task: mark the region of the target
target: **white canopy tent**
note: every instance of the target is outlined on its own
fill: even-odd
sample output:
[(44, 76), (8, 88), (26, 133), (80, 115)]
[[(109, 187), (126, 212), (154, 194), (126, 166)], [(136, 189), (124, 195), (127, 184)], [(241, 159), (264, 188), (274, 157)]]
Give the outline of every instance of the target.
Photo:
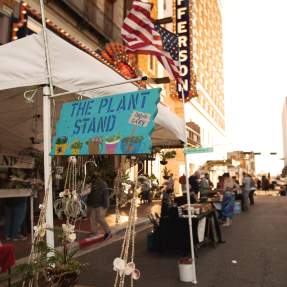
[[(116, 86), (108, 86), (112, 84), (126, 81), (121, 75), (98, 60), (73, 46), (48, 30), (47, 36), (48, 40), (49, 60), (51, 71), (48, 76), (45, 52), (45, 47), (47, 53), (47, 46), (44, 46), (43, 33), (35, 34), (0, 47), (0, 133), (1, 137), (0, 148), (18, 150), (31, 146), (31, 137), (39, 143), (43, 143), (43, 128), (42, 123), (50, 122), (50, 110), (44, 113), (42, 106), (46, 107), (47, 100), (43, 100), (43, 94), (40, 86), (52, 84), (48, 77), (52, 78), (55, 93), (63, 91), (75, 91), (91, 89), (105, 85), (108, 87), (82, 93), (82, 96), (97, 97), (134, 91), (138, 89), (135, 85), (129, 83)], [(186, 139), (185, 122), (173, 113), (166, 107), (158, 103), (158, 113), (155, 119), (155, 128), (152, 134), (153, 145), (166, 147), (171, 146), (180, 146)], [(44, 147), (46, 157), (45, 172), (45, 185), (51, 194), (51, 183), (48, 178), (51, 171), (51, 166), (47, 159), (49, 148), (49, 127), (46, 133)], [(76, 94), (67, 96), (56, 98), (53, 112), (52, 123), (56, 120), (61, 103), (73, 100)], [(25, 90), (38, 89), (33, 99), (33, 103), (28, 103), (24, 96)], [(46, 214), (48, 223), (53, 223), (52, 213), (52, 200), (50, 195)], [(189, 209), (189, 218), (192, 258), (194, 261), (191, 219), (191, 214)], [(53, 235), (47, 231), (47, 241), (53, 245)], [(189, 204), (189, 191), (186, 198)], [(186, 172), (188, 175), (188, 168), (186, 164)], [(41, 16), (45, 19), (43, 11)], [(195, 264), (193, 264), (195, 273)]]
[[(42, 90), (39, 86), (49, 83), (46, 73), (45, 58), (43, 43), (43, 33), (38, 33), (7, 44), (0, 47), (0, 124), (1, 146), (3, 148), (17, 150), (31, 146), (32, 138), (37, 142), (42, 143)], [(51, 32), (48, 32), (48, 38), (53, 84), (55, 87), (55, 93), (65, 90), (70, 91), (87, 89), (91, 89), (101, 85), (107, 85), (119, 82), (123, 82), (125, 79), (115, 71), (90, 55), (80, 50), (57, 36)], [(158, 105), (158, 114), (155, 119), (155, 128), (152, 135), (153, 145), (170, 146), (179, 146), (185, 140), (184, 133), (184, 121), (173, 113), (165, 106), (160, 103)], [(129, 83), (117, 86), (112, 86), (82, 93), (85, 96), (92, 97), (96, 97), (134, 91), (138, 89), (134, 84)], [(55, 99), (56, 105), (55, 111), (56, 121), (62, 102), (75, 100), (76, 95), (63, 96)], [(34, 98), (34, 103), (28, 103), (24, 96), (25, 91), (37, 88), (38, 86), (38, 90)]]

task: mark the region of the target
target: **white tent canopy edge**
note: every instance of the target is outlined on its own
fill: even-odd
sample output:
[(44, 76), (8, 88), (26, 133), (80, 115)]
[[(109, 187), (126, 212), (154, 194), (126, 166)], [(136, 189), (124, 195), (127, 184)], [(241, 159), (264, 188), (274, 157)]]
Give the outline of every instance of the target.
[[(41, 32), (7, 44), (0, 47), (0, 98), (1, 102), (0, 113), (0, 123), (1, 145), (4, 146), (11, 144), (13, 149), (20, 149), (31, 145), (30, 137), (33, 137), (31, 129), (35, 120), (35, 116), (33, 110), (37, 109), (37, 115), (42, 115), (41, 107), (42, 95), (40, 90), (35, 100), (36, 104), (32, 105), (28, 105), (23, 96), (24, 92), (36, 86), (48, 84), (48, 78), (46, 73), (45, 58), (43, 43), (43, 34)], [(88, 89), (96, 88), (96, 86), (119, 82), (123, 82), (125, 79), (115, 71), (93, 57), (68, 43), (48, 30), (48, 39), (53, 82), (54, 86), (60, 91), (67, 90), (65, 91)], [(159, 102), (158, 107), (158, 114), (155, 119), (155, 128), (152, 135), (153, 145), (160, 146), (178, 146), (185, 140), (184, 131), (185, 126), (184, 121)], [(113, 86), (87, 92), (83, 95), (90, 97), (97, 97), (139, 90), (135, 85), (129, 83), (118, 86)], [(40, 124), (38, 132), (41, 136), (41, 129)], [(64, 101), (72, 101), (71, 97)], [(12, 141), (15, 135), (17, 140)]]

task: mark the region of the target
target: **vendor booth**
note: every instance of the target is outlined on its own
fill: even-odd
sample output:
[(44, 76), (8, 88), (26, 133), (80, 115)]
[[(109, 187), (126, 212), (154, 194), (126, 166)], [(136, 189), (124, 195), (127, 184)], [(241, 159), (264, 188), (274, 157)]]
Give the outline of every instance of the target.
[[(0, 47), (0, 95), (2, 104), (0, 110), (3, 115), (0, 128), (3, 140), (1, 144), (3, 149), (16, 151), (32, 146), (44, 150), (44, 172), (45, 194), (37, 226), (33, 228), (35, 232), (33, 246), (35, 246), (45, 238), (49, 246), (54, 247), (53, 220), (52, 173), (52, 161), (51, 136), (60, 129), (55, 125), (59, 118), (59, 112), (63, 103), (80, 100), (84, 98), (94, 98), (108, 96), (113, 99), (124, 93), (132, 93), (138, 91), (138, 86), (132, 83), (135, 79), (127, 80), (99, 60), (95, 52), (88, 55), (46, 30), (46, 25), (43, 1), (40, 1), (41, 9), (43, 32), (35, 34)], [(152, 141), (149, 145), (149, 149), (145, 153), (150, 152), (152, 146), (181, 147), (187, 143), (187, 138), (185, 122), (172, 113), (156, 100), (152, 107), (158, 107), (158, 112), (150, 115), (155, 124), (150, 137)], [(131, 203), (129, 220), (120, 258), (116, 258), (114, 262), (114, 268), (117, 272), (116, 282), (122, 269), (117, 262), (128, 264), (128, 256), (133, 264), (134, 250), (129, 256), (129, 241), (134, 247), (136, 211), (136, 194)], [(64, 187), (64, 195), (59, 197), (67, 198), (71, 205), (81, 205), (76, 188), (76, 157), (71, 157), (69, 163), (73, 166), (71, 174), (73, 185), (68, 188)], [(79, 213), (72, 214), (69, 209), (70, 214), (65, 224), (62, 225), (65, 236), (64, 255), (67, 248), (67, 240), (75, 240), (74, 223), (71, 230), (69, 218), (75, 218)], [(190, 234), (193, 280), (196, 284), (195, 263), (193, 249), (193, 244), (190, 209), (188, 207), (188, 225)], [(33, 247), (28, 260), (31, 264), (39, 254)], [(139, 279), (139, 272), (134, 265), (130, 273), (132, 279)], [(119, 286), (123, 286), (123, 281), (121, 277)], [(56, 266), (51, 266), (57, 275)], [(64, 155), (76, 155), (72, 152)], [(130, 137), (134, 136), (135, 127)], [(129, 123), (136, 122), (130, 118)], [(188, 167), (186, 163), (186, 173), (188, 174)], [(85, 178), (84, 180), (82, 186), (85, 187)], [(137, 78), (138, 82), (144, 78)], [(186, 200), (189, 202), (189, 195)], [(57, 145), (57, 141), (52, 143)], [(114, 143), (111, 139), (110, 144)]]
[[(43, 150), (43, 126), (44, 118), (43, 109), (43, 95), (42, 86), (48, 83), (48, 77), (46, 73), (46, 69), (43, 39), (43, 34), (39, 33), (23, 38), (0, 47), (0, 95), (1, 99), (0, 112), (0, 128), (1, 138), (0, 149), (2, 153), (13, 151), (15, 153), (30, 147)], [(126, 81), (119, 73), (92, 56), (87, 54), (63, 40), (51, 32), (48, 32), (48, 39), (53, 83), (55, 92), (86, 90), (101, 86), (101, 89), (85, 91), (54, 98), (52, 102), (51, 120), (53, 131), (57, 120), (62, 103), (87, 97), (98, 97), (118, 94), (124, 92), (130, 92), (138, 90), (137, 86), (131, 83), (121, 84)], [(154, 146), (181, 146), (184, 139), (185, 125), (183, 120), (178, 117), (162, 104), (158, 103), (158, 114), (155, 119), (155, 127), (152, 133), (152, 142)], [(8, 189), (1, 193), (1, 197), (8, 197), (15, 196)], [(19, 196), (28, 196), (23, 193)]]

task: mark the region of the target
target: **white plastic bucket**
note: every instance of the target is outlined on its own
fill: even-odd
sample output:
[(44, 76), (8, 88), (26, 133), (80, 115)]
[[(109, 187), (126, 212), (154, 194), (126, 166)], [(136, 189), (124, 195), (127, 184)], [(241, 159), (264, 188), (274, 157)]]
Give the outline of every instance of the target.
[(241, 212), (241, 201), (235, 201), (234, 210), (234, 214), (240, 214)]
[(183, 282), (192, 282), (194, 281), (192, 269), (192, 264), (178, 264), (179, 270), (179, 280)]

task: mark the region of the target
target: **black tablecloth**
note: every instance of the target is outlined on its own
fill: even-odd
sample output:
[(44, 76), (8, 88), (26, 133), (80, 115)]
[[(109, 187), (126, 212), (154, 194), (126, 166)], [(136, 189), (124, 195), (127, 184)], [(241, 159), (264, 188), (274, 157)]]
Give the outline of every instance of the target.
[[(190, 255), (190, 246), (189, 233), (188, 218), (181, 218), (177, 216), (174, 210), (174, 214), (170, 213), (169, 216), (161, 217), (159, 227), (156, 233), (158, 244), (157, 244), (159, 252), (175, 252), (179, 253), (183, 256)], [(221, 234), (217, 219), (216, 212), (215, 210), (211, 210), (208, 212), (197, 216), (197, 218), (192, 218), (193, 239), (196, 253), (202, 245), (209, 243), (216, 243), (222, 240), (221, 238)], [(201, 242), (199, 242), (198, 235), (198, 226), (199, 220), (203, 218), (206, 217), (206, 223), (204, 240)]]

